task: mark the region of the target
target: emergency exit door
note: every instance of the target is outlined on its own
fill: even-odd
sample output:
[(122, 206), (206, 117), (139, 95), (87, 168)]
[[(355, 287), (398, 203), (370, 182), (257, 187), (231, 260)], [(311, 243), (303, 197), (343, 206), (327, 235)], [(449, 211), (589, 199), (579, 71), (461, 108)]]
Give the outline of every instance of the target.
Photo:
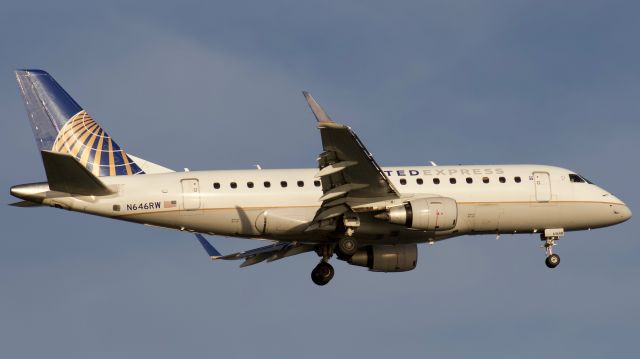
[(536, 200), (539, 202), (547, 202), (551, 200), (552, 196), (550, 178), (549, 173), (545, 172), (533, 172), (535, 190)]
[(199, 185), (199, 181), (196, 179), (185, 179), (181, 181), (182, 185), (183, 197), (183, 206), (184, 210), (195, 210), (200, 209), (201, 203)]

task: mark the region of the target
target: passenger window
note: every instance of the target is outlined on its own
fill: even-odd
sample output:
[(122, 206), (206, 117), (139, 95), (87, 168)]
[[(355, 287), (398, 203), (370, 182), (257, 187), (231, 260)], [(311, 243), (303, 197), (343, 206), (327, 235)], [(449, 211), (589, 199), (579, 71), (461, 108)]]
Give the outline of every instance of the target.
[(422, 185), (423, 184), (423, 180), (422, 178), (418, 178), (417, 177), (416, 182), (418, 185)]
[(304, 182), (302, 181), (297, 181), (297, 186), (300, 187), (304, 187)]
[(450, 178), (450, 180), (449, 180), (451, 184), (456, 184), (456, 179), (454, 178)]
[(440, 184), (440, 182), (439, 178), (433, 178), (433, 183), (437, 185), (438, 184)]
[(521, 182), (521, 178), (519, 176), (515, 176), (517, 177), (514, 177), (514, 181), (517, 183), (520, 183)]
[(281, 186), (281, 187), (285, 188), (287, 187), (287, 183), (286, 181), (282, 181), (280, 182)]
[(231, 181), (230, 186), (232, 189), (236, 189), (237, 188), (237, 184), (236, 182), (232, 182)]
[(213, 184), (214, 189), (220, 189), (220, 183), (217, 182)]
[(254, 183), (252, 182), (247, 182), (247, 187), (250, 188), (254, 188)]
[(406, 185), (407, 182), (406, 179), (400, 179), (400, 184), (402, 185)]
[(315, 180), (314, 182), (314, 186), (316, 187), (320, 187), (321, 186), (321, 182), (319, 180)]
[(504, 183), (506, 182), (506, 178), (504, 177), (499, 177), (499, 181), (500, 183)]
[(264, 187), (266, 188), (270, 188), (271, 185), (269, 181), (265, 181), (264, 183)]
[(466, 181), (468, 184), (472, 184), (473, 183), (473, 179), (471, 177), (467, 177), (466, 180)]
[(487, 177), (483, 177), (482, 180), (484, 184), (489, 183), (489, 178)]

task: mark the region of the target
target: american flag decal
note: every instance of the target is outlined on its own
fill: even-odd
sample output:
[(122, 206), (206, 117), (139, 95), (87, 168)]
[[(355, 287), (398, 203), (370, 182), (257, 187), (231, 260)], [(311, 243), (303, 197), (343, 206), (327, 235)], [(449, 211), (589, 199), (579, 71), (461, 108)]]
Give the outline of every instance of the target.
[(164, 208), (175, 208), (177, 205), (177, 201), (173, 200), (174, 201), (164, 201)]

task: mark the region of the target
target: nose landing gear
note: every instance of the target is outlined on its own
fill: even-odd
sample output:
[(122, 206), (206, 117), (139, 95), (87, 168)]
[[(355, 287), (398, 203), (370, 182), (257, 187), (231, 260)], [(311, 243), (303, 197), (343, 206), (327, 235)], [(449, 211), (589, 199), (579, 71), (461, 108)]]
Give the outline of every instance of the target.
[(552, 255), (548, 255), (545, 260), (545, 263), (548, 268), (555, 268), (560, 263), (560, 259), (559, 255), (555, 254), (550, 254)]
[(545, 260), (545, 263), (548, 268), (553, 268), (557, 267), (560, 263), (560, 256), (553, 253), (553, 247), (557, 244), (554, 242), (564, 235), (564, 229), (546, 229), (541, 236), (541, 240), (545, 242), (542, 246), (545, 250), (547, 256)]

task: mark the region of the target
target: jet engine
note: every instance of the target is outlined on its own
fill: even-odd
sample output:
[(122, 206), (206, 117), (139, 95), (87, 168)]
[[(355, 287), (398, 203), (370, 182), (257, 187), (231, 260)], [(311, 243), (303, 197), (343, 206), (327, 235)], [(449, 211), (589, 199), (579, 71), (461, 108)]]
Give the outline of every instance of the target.
[(441, 231), (453, 229), (456, 225), (457, 219), (457, 204), (454, 199), (443, 197), (435, 197), (431, 198), (424, 198), (412, 200), (401, 206), (391, 207), (387, 212), (376, 215), (375, 218), (387, 220), (391, 223), (403, 225), (415, 229), (434, 231)]
[(401, 272), (413, 270), (416, 266), (417, 262), (417, 244), (404, 244), (402, 245), (385, 245), (367, 246), (358, 250), (356, 253), (347, 260), (348, 263), (357, 266), (368, 267), (370, 271), (377, 272)]

